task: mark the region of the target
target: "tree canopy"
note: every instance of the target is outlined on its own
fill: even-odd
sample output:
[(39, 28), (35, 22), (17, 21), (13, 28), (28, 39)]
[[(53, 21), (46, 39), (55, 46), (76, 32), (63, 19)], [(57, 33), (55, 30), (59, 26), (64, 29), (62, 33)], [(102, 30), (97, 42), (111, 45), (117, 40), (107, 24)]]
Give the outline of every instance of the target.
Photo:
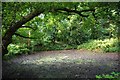
[(2, 54), (4, 55), (8, 53), (8, 49), (7, 49), (9, 44), (17, 44), (17, 43), (21, 44), (23, 43), (27, 45), (27, 48), (35, 45), (44, 46), (48, 46), (51, 44), (55, 44), (60, 43), (72, 45), (79, 45), (91, 39), (99, 39), (112, 38), (116, 38), (120, 36), (119, 28), (120, 18), (120, 3), (107, 3), (109, 2), (104, 3), (100, 3), (96, 2), (97, 3), (83, 2), (46, 2), (48, 3), (39, 2), (35, 3), (31, 2), (6, 2), (8, 3), (3, 2), (2, 5), (2, 49), (3, 53)]

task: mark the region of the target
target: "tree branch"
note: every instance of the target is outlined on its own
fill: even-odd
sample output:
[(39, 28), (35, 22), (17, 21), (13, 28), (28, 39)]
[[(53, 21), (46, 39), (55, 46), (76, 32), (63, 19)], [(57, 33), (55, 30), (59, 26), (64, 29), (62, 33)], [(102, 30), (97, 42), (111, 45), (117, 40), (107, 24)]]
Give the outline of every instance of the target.
[(23, 38), (35, 39), (36, 39), (36, 38), (24, 36), (20, 34), (16, 33), (15, 34), (15, 35)]
[(90, 15), (83, 15), (82, 12), (89, 12), (90, 11), (95, 12), (95, 9), (90, 9), (78, 11), (76, 10), (72, 10), (65, 8), (63, 9), (59, 9), (56, 11), (65, 11), (69, 13), (76, 13), (83, 17), (88, 17)]
[(21, 28), (29, 28), (33, 30), (37, 30), (29, 26), (21, 26)]

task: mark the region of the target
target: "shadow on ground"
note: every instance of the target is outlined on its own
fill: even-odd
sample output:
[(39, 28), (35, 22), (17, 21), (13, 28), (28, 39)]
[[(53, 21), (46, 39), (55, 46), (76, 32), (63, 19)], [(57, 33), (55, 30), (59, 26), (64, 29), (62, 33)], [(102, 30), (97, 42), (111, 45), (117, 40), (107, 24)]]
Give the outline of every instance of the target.
[[(110, 54), (109, 57), (105, 56), (105, 55), (100, 58), (101, 57), (99, 56), (104, 54), (91, 55), (90, 53), (86, 53), (86, 54), (90, 54), (88, 57), (88, 55), (86, 56), (84, 54), (77, 52), (73, 54), (61, 54), (61, 51), (60, 54), (48, 54), (41, 57), (41, 56), (35, 54), (33, 54), (37, 56), (29, 56), (22, 58), (18, 58), (13, 60), (7, 61), (3, 61), (3, 71), (2, 73), (3, 79), (6, 78), (95, 78), (95, 75), (104, 74), (109, 74), (114, 71), (116, 72), (120, 72), (119, 65), (120, 67), (119, 61), (117, 57), (113, 59), (114, 58)], [(74, 56), (76, 55), (77, 53), (77, 56)], [(83, 55), (85, 56), (81, 56)], [(96, 57), (97, 56), (99, 57)]]

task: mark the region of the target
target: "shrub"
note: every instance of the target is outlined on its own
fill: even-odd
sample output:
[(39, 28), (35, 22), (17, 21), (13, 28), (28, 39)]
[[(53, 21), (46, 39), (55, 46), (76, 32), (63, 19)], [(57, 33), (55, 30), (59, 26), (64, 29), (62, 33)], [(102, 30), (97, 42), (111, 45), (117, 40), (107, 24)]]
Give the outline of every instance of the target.
[(28, 49), (26, 44), (10, 44), (8, 47), (8, 54), (6, 55), (15, 55), (28, 54), (30, 50)]
[(77, 49), (82, 49), (93, 50), (100, 49), (98, 50), (103, 50), (105, 52), (119, 52), (120, 50), (119, 51), (118, 40), (117, 39), (111, 38), (111, 39), (97, 40), (91, 40), (86, 43), (84, 43), (78, 46)]

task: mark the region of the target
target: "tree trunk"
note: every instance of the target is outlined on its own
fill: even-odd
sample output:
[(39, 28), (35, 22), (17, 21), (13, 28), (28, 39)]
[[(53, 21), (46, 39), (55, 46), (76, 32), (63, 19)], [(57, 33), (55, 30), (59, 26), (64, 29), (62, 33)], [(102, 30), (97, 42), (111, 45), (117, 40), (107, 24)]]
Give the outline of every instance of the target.
[(12, 41), (12, 37), (19, 28), (23, 26), (22, 25), (26, 23), (32, 19), (37, 16), (44, 11), (35, 11), (31, 13), (26, 16), (24, 16), (21, 20), (17, 22), (8, 29), (5, 34), (3, 38), (2, 39), (2, 56), (3, 56), (8, 53), (7, 47)]

